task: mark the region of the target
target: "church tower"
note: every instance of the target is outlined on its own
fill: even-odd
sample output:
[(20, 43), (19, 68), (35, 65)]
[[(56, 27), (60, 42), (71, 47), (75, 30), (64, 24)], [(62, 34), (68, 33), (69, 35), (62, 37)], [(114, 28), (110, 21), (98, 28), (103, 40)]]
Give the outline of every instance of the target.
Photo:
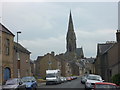
[(66, 50), (67, 48), (67, 53), (71, 53), (71, 52), (75, 53), (76, 51), (76, 36), (74, 30), (74, 28), (72, 18), (71, 12), (70, 10), (69, 21), (68, 26), (68, 30), (66, 39), (67, 43)]

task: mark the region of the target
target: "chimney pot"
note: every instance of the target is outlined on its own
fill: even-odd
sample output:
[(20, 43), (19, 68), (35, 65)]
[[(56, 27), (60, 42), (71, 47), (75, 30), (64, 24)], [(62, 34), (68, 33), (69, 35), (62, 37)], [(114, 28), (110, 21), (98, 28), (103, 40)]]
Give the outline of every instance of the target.
[(51, 54), (53, 57), (55, 55), (54, 51), (52, 51)]
[(117, 42), (120, 42), (120, 30), (117, 30), (116, 37)]

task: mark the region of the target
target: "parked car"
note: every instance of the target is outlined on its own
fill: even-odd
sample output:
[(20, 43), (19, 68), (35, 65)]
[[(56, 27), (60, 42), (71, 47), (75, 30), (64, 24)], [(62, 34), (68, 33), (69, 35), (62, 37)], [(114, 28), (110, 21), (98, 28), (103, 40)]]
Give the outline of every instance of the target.
[(71, 80), (73, 80), (73, 76), (70, 76)]
[(103, 89), (106, 88), (104, 89), (110, 88), (111, 90), (111, 88), (115, 89), (119, 87), (117, 85), (113, 83), (103, 82), (97, 82), (96, 84), (95, 82), (94, 89), (94, 90), (101, 89), (99, 88)]
[(76, 78), (77, 80), (77, 76), (73, 76), (74, 81)]
[(85, 84), (85, 83), (87, 80), (87, 75), (85, 75), (81, 77), (81, 83), (84, 84)]
[(64, 77), (65, 82), (68, 80), (66, 79), (68, 78)]
[(103, 81), (100, 75), (89, 74), (87, 77), (85, 84), (85, 88), (94, 88), (95, 83), (98, 82), (103, 82), (104, 80)]
[(35, 78), (31, 76), (27, 77), (23, 77), (22, 80), (25, 85), (26, 85), (26, 89), (38, 88), (37, 87), (37, 82)]
[(25, 89), (26, 85), (21, 82), (23, 81), (19, 78), (12, 78), (14, 79), (10, 79), (6, 81), (5, 85), (2, 86), (2, 89), (4, 90), (8, 90), (6, 89), (10, 90), (9, 89), (15, 90), (13, 89), (22, 89), (20, 88)]
[(64, 77), (60, 77), (60, 79), (62, 83), (65, 82), (65, 78)]
[(71, 81), (73, 79), (71, 77), (67, 77), (67, 81)]
[(74, 80), (78, 78), (75, 76), (71, 76), (71, 80)]

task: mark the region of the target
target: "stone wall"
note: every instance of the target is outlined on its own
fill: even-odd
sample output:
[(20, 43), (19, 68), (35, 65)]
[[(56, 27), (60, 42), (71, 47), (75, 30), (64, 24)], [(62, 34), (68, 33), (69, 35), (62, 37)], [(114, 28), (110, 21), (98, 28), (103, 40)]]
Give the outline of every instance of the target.
[[(46, 74), (46, 70), (51, 69), (51, 70), (60, 69), (61, 71), (61, 68), (59, 67), (61, 66), (60, 63), (53, 55), (49, 54), (46, 55), (42, 57), (42, 58), (37, 60), (36, 65), (37, 66), (36, 69), (37, 69), (36, 72), (37, 76), (41, 78), (45, 78)], [(59, 64), (60, 66), (58, 66)]]
[[(14, 41), (14, 36), (11, 35), (3, 32), (2, 35), (2, 73), (3, 71), (2, 76), (2, 82), (4, 82), (4, 70), (6, 67), (10, 69), (11, 74), (11, 78), (13, 78), (13, 47), (14, 43), (13, 39)], [(6, 48), (5, 50), (6, 46), (6, 39), (9, 39), (9, 53), (7, 56), (6, 52)]]
[[(0, 31), (0, 85), (2, 85), (2, 31)], [(1, 30), (2, 30), (1, 26), (0, 29)]]
[(21, 77), (27, 76), (31, 76), (31, 72), (30, 61), (30, 54), (28, 54), (20, 52), (20, 60), (21, 60), (20, 64), (20, 68), (21, 72), (20, 70), (21, 74)]
[[(31, 72), (30, 61), (30, 55), (26, 53), (19, 51), (20, 63), (20, 77), (31, 76)], [(18, 61), (17, 63), (18, 59), (17, 61), (17, 54), (15, 49), (14, 52), (14, 77), (18, 77), (18, 69), (17, 65)]]

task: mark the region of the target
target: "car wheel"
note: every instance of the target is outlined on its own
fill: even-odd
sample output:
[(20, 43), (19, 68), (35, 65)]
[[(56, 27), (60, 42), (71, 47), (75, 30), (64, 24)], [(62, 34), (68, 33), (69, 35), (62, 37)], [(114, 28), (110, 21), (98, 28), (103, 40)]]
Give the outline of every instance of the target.
[(90, 90), (90, 89), (86, 87), (86, 86), (85, 84), (85, 90)]
[(37, 84), (35, 84), (33, 88), (35, 89), (33, 90), (37, 90)]
[(47, 81), (46, 84), (47, 85), (49, 85)]
[(35, 88), (34, 86), (33, 90), (37, 90), (36, 86)]

